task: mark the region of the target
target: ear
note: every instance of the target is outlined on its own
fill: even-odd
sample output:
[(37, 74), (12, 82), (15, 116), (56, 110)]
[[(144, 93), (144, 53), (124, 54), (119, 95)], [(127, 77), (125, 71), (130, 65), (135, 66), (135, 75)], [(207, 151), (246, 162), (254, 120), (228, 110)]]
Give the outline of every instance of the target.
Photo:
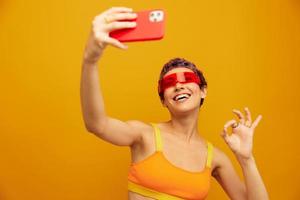
[(204, 88), (200, 89), (200, 94), (201, 98), (205, 99), (204, 98), (206, 97), (207, 93), (207, 88), (206, 87), (202, 87)]

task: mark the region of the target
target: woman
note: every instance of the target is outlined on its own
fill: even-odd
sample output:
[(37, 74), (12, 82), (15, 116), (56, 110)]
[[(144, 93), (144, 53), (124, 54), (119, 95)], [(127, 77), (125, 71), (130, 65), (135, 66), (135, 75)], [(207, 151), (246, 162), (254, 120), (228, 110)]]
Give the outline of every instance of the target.
[[(231, 199), (242, 200), (263, 200), (268, 199), (268, 194), (257, 168), (252, 153), (252, 145), (254, 130), (261, 118), (259, 115), (253, 123), (249, 109), (245, 108), (245, 115), (237, 109), (233, 111), (239, 118), (239, 122), (232, 120), (227, 122), (221, 135), (235, 155), (242, 169), (244, 177), (244, 183), (240, 180), (229, 159), (223, 152), (204, 139), (198, 132), (198, 118), (199, 110), (206, 95), (207, 84), (203, 75), (194, 64), (186, 60), (177, 58), (170, 61), (165, 65), (161, 73), (158, 90), (162, 103), (169, 110), (171, 117), (170, 121), (154, 124), (149, 124), (136, 120), (132, 120), (124, 122), (107, 116), (105, 112), (102, 94), (99, 86), (97, 62), (108, 44), (123, 49), (127, 49), (125, 45), (109, 36), (109, 32), (120, 29), (136, 27), (135, 22), (128, 22), (122, 21), (136, 18), (136, 14), (130, 8), (120, 7), (114, 7), (103, 12), (94, 19), (91, 32), (85, 49), (82, 68), (81, 91), (81, 101), (84, 120), (87, 130), (104, 140), (116, 145), (131, 147), (132, 162), (128, 176), (129, 200), (162, 199), (204, 199), (208, 193), (211, 175), (217, 180)], [(227, 132), (228, 127), (233, 127), (233, 134), (229, 136)]]

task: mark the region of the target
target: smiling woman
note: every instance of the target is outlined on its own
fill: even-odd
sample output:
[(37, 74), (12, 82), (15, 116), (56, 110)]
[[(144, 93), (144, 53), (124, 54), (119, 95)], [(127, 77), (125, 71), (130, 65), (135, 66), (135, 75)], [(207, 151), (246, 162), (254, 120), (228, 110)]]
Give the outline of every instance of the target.
[[(268, 194), (257, 168), (252, 152), (253, 137), (254, 131), (260, 120), (261, 116), (252, 121), (249, 109), (245, 107), (245, 115), (237, 110), (233, 111), (239, 118), (239, 123), (232, 119), (226, 123), (222, 135), (225, 141), (234, 153), (242, 168), (245, 182), (241, 181), (228, 158), (222, 151), (215, 147), (198, 132), (198, 116), (207, 92), (207, 84), (203, 75), (194, 64), (184, 59), (176, 58), (169, 61), (163, 68), (159, 78), (158, 92), (162, 103), (168, 110), (170, 114), (170, 120), (158, 123), (147, 123), (137, 120), (132, 120), (124, 122), (108, 116), (105, 111), (103, 98), (99, 85), (97, 63), (107, 45), (111, 45), (126, 50), (126, 46), (116, 39), (109, 37), (109, 32), (120, 29), (136, 27), (136, 23), (124, 21), (138, 17), (130, 8), (120, 7), (114, 7), (98, 15), (94, 20), (90, 36), (85, 49), (82, 67), (81, 88), (81, 103), (85, 125), (87, 130), (102, 139), (113, 144), (121, 146), (129, 146), (131, 150), (132, 160), (128, 176), (128, 195), (130, 200), (161, 199), (161, 200), (182, 199), (201, 200), (206, 198), (210, 188), (211, 175), (217, 180), (231, 199), (242, 200), (268, 200)], [(233, 127), (233, 134), (227, 135), (228, 127)], [(107, 22), (107, 18), (112, 19)]]

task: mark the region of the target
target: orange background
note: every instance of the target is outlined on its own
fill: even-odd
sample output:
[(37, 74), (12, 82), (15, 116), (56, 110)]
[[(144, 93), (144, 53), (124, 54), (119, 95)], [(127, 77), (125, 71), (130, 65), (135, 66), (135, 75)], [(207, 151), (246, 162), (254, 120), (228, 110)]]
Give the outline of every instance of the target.
[[(232, 153), (219, 135), (225, 122), (235, 117), (230, 110), (234, 108), (242, 109), (245, 105), (249, 107), (255, 117), (262, 113), (263, 119), (255, 131), (254, 154), (271, 199), (300, 200), (299, 187), (299, 133), (297, 123), (299, 123), (300, 23), (300, 3), (296, 0), (203, 1), (132, 1), (95, 1), (63, 0), (41, 1), (1, 0), (0, 5), (0, 131), (0, 200), (85, 200), (108, 199), (127, 199), (127, 173), (130, 161), (130, 148), (112, 145), (99, 139), (85, 130), (81, 112), (79, 91), (82, 54), (93, 18), (102, 11), (112, 6), (125, 5), (137, 11), (152, 8), (164, 8), (167, 13), (167, 28), (165, 38), (160, 41), (129, 44), (129, 50), (123, 51), (112, 47), (108, 48), (99, 64), (100, 81), (108, 114), (121, 120), (137, 119), (147, 122), (157, 122), (167, 120), (169, 116), (167, 110), (161, 106), (156, 90), (159, 73), (162, 65), (172, 57), (184, 57), (196, 63), (205, 73), (208, 83), (208, 96), (201, 111), (199, 127), (204, 136), (229, 155), (237, 171), (241, 176), (241, 170)], [(215, 180), (208, 199), (229, 199)]]

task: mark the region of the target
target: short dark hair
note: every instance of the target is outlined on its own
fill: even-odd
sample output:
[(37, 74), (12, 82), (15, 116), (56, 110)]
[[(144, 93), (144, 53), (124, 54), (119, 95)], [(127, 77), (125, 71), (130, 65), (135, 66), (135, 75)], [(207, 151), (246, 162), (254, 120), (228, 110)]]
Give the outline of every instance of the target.
[[(195, 64), (183, 58), (173, 58), (165, 64), (164, 65), (160, 73), (159, 80), (160, 81), (163, 79), (164, 75), (174, 68), (183, 67), (190, 69), (199, 77), (200, 81), (199, 87), (202, 89), (207, 87), (207, 83), (203, 75), (203, 72), (198, 69)], [(162, 91), (160, 94), (159, 92), (160, 100), (163, 101), (164, 99), (164, 94)], [(200, 104), (200, 106), (203, 104), (204, 100), (202, 97)]]

